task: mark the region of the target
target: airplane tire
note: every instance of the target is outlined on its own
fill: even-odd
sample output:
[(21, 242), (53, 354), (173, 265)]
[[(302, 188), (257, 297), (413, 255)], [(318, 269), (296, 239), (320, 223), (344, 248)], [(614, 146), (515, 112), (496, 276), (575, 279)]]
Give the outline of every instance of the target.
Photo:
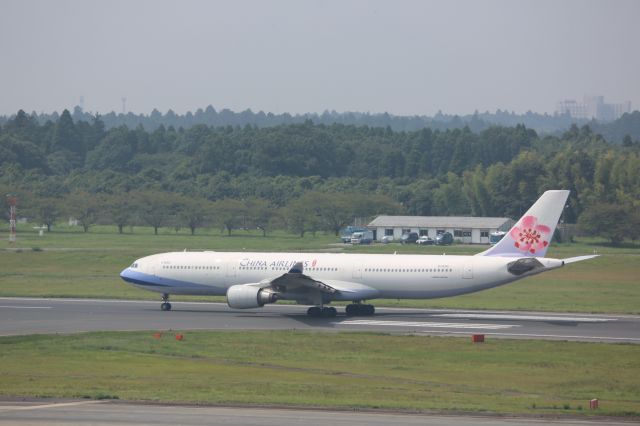
[(307, 313), (308, 316), (313, 317), (319, 317), (322, 315), (322, 311), (320, 307), (315, 306), (313, 307), (308, 308)]
[(171, 309), (171, 304), (167, 302), (165, 302), (161, 304), (161, 310), (164, 311), (170, 311)]
[(333, 307), (327, 307), (322, 309), (322, 316), (325, 317), (336, 317), (337, 315), (337, 310)]
[(346, 306), (346, 310), (345, 311), (347, 316), (370, 316), (374, 315), (375, 311), (375, 306), (371, 305), (351, 304)]

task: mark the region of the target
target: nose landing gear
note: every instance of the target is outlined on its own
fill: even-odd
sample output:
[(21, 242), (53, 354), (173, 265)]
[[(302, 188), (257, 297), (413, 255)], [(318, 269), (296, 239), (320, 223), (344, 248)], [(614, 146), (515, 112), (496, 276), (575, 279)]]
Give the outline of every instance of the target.
[(171, 305), (168, 301), (169, 297), (169, 294), (165, 293), (163, 293), (162, 298), (163, 303), (160, 306), (162, 311), (170, 311), (172, 306)]

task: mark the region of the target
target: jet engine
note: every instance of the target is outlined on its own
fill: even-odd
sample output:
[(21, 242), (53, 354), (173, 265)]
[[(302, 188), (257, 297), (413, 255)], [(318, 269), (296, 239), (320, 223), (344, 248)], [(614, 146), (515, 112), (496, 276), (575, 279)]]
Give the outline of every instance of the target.
[(268, 303), (273, 303), (277, 301), (278, 297), (272, 290), (251, 285), (233, 285), (227, 291), (227, 302), (230, 308), (243, 309), (256, 308), (261, 307)]

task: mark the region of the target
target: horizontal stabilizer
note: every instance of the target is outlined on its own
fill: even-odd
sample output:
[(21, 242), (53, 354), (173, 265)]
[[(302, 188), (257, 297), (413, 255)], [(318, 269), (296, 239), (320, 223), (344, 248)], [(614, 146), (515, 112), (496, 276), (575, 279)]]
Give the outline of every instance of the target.
[(574, 263), (599, 257), (599, 255), (583, 255), (585, 256), (570, 257), (572, 258), (563, 259), (563, 261), (565, 265), (567, 264)]

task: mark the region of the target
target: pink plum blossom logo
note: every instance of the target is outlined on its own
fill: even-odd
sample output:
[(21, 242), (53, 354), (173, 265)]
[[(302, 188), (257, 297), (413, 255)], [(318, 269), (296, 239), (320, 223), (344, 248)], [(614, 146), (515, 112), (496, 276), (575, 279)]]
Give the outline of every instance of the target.
[(548, 246), (549, 242), (549, 235), (551, 231), (549, 227), (545, 225), (539, 224), (537, 218), (533, 216), (524, 216), (518, 226), (514, 226), (509, 235), (515, 240), (515, 247), (524, 252), (535, 254), (537, 250), (541, 250)]

